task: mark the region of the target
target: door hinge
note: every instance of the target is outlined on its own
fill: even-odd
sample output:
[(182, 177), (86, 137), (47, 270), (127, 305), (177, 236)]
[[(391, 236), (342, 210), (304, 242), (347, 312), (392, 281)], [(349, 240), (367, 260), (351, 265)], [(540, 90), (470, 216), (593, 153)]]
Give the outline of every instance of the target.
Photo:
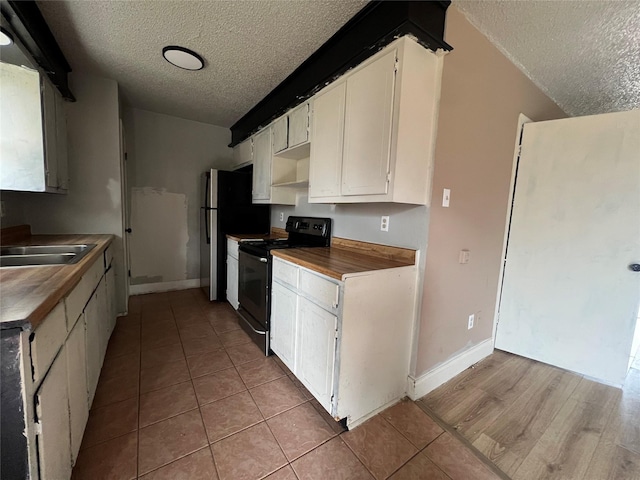
[(34, 426), (35, 434), (37, 435), (41, 435), (42, 433), (42, 426), (40, 421), (36, 421), (35, 423), (34, 421)]
[(387, 175), (387, 180), (386, 180), (388, 184), (391, 182), (392, 175), (391, 172), (388, 172)]
[(399, 66), (399, 60), (397, 56), (396, 54), (396, 56), (394, 66), (394, 74), (398, 72)]

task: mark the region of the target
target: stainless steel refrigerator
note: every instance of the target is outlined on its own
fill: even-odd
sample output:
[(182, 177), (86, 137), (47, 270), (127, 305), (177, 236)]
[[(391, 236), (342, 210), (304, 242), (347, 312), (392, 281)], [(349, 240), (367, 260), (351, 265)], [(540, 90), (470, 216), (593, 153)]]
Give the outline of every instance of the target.
[(270, 211), (268, 205), (252, 205), (252, 171), (239, 171), (231, 172), (212, 169), (201, 176), (201, 196), (202, 200), (200, 228), (200, 276), (201, 286), (210, 300), (226, 300), (226, 235), (230, 233), (268, 233), (270, 226)]

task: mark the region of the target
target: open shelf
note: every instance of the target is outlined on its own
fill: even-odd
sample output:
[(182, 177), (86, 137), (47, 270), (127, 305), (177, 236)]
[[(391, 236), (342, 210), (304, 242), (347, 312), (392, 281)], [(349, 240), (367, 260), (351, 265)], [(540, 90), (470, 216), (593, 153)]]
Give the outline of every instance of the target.
[(286, 182), (277, 184), (273, 184), (272, 187), (279, 187), (300, 188), (305, 188), (309, 186), (309, 182), (308, 180), (304, 180), (302, 181), (298, 181)]
[(289, 148), (274, 154), (274, 156), (279, 157), (290, 159), (298, 160), (310, 157), (310, 142), (306, 142), (306, 143)]

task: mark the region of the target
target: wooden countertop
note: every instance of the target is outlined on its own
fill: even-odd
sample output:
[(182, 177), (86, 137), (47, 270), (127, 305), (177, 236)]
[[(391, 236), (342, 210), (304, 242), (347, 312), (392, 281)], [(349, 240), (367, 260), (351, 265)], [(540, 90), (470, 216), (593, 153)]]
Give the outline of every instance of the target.
[(113, 239), (114, 235), (85, 235), (34, 235), (12, 243), (12, 245), (47, 245), (70, 244), (97, 244), (78, 264), (70, 265), (36, 266), (26, 267), (0, 267), (0, 329), (16, 328), (35, 329), (61, 299), (67, 295), (80, 280), (82, 276), (89, 268), (102, 254)]
[(337, 247), (332, 247), (277, 249), (271, 251), (272, 255), (336, 279), (341, 281), (345, 275), (385, 269), (410, 266), (415, 264), (408, 259), (395, 259), (367, 254), (352, 248)]

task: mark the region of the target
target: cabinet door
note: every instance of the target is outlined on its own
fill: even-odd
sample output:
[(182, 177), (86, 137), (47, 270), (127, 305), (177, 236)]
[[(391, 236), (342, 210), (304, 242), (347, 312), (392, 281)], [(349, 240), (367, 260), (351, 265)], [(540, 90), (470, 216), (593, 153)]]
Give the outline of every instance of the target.
[(106, 351), (111, 332), (111, 323), (109, 315), (109, 306), (107, 289), (106, 284), (106, 276), (100, 282), (96, 290), (95, 294), (97, 297), (97, 304), (99, 323), (99, 353), (100, 351), (99, 367), (101, 368)]
[(278, 283), (273, 283), (271, 298), (271, 316), (270, 347), (283, 362), (292, 372), (296, 373), (295, 356), (296, 333), (298, 302), (298, 298), (297, 294)]
[(57, 166), (58, 188), (64, 190), (68, 190), (68, 164), (67, 131), (66, 113), (64, 107), (64, 101), (61, 95), (56, 92), (55, 99), (55, 117), (56, 139), (56, 156)]
[(299, 145), (308, 141), (309, 139), (309, 103), (304, 103), (289, 114), (289, 139), (288, 144), (289, 148)]
[(396, 51), (394, 50), (347, 78), (344, 135), (344, 151), (342, 167), (342, 195), (387, 194), (388, 184), (395, 77)]
[(271, 127), (272, 131), (273, 139), (273, 152), (274, 154), (286, 149), (288, 146), (288, 138), (289, 120), (286, 115), (274, 122)]
[(107, 304), (108, 304), (107, 310), (108, 314), (107, 322), (108, 326), (107, 343), (116, 325), (117, 309), (116, 303), (117, 301), (116, 285), (115, 280), (115, 270), (113, 264), (105, 275), (106, 283)]
[(67, 384), (67, 363), (65, 347), (63, 347), (52, 365), (35, 396), (36, 412), (41, 431), (38, 435), (38, 455), (40, 478), (45, 479), (68, 479), (71, 475), (71, 455), (70, 432), (69, 399)]
[(330, 412), (334, 373), (337, 324), (337, 317), (305, 299), (300, 297), (299, 302), (298, 327), (298, 347), (296, 369), (296, 375), (305, 386), (326, 410)]
[(271, 129), (267, 128), (254, 136), (254, 157), (253, 180), (253, 200), (270, 200), (271, 175), (271, 164), (272, 160), (271, 143)]
[(42, 89), (43, 101), (43, 109), (45, 148), (46, 182), (46, 186), (53, 189), (58, 188), (57, 153), (58, 155), (56, 122), (56, 98), (55, 89), (44, 75), (42, 78), (43, 85)]
[(227, 256), (227, 288), (226, 293), (228, 302), (230, 303), (233, 308), (237, 310), (239, 306), (238, 297), (238, 260), (230, 256)]
[(313, 139), (311, 143), (310, 162), (309, 197), (314, 198), (340, 196), (341, 187), (341, 174), (343, 154), (343, 146), (346, 82), (341, 82), (315, 98), (313, 102)]
[(101, 330), (99, 311), (98, 289), (96, 290), (85, 307), (84, 314), (86, 329), (86, 365), (87, 387), (89, 398), (89, 407), (93, 400), (98, 381), (100, 371), (102, 363), (102, 359), (100, 350), (102, 333)]
[(75, 463), (82, 439), (84, 431), (88, 418), (88, 400), (86, 368), (85, 328), (84, 319), (81, 315), (80, 320), (76, 323), (67, 340), (66, 345), (67, 376), (68, 382), (70, 420), (71, 444), (71, 448), (72, 462)]
[(233, 152), (233, 167), (236, 168), (241, 166), (245, 166), (253, 162), (253, 143), (251, 137), (234, 147)]

